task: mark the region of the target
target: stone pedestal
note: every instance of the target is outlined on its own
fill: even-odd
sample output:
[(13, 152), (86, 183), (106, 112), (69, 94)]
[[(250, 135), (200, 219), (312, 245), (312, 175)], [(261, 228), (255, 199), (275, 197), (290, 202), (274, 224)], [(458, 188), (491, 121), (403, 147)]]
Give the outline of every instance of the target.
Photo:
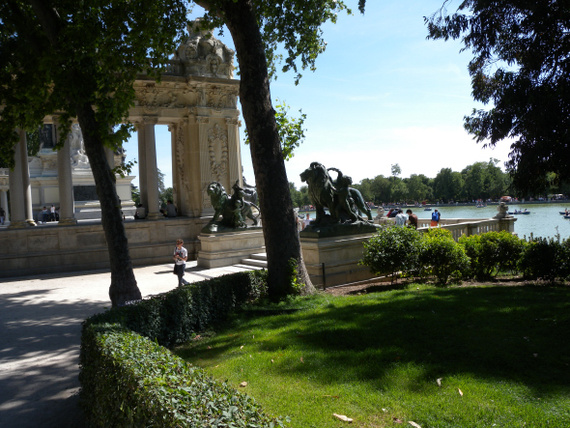
[(305, 264), (313, 284), (318, 288), (322, 288), (370, 279), (375, 276), (366, 265), (361, 267), (358, 263), (363, 255), (363, 244), (376, 233), (376, 229), (371, 227), (372, 231), (365, 233), (329, 236), (304, 231), (300, 233), (302, 251)]
[(499, 230), (502, 231), (507, 231), (511, 233), (515, 233), (515, 223), (517, 219), (511, 216), (499, 219)]
[(202, 232), (198, 237), (201, 244), (201, 249), (198, 253), (198, 266), (208, 268), (213, 268), (232, 265), (240, 263), (242, 259), (247, 258), (252, 254), (265, 252), (265, 245), (263, 233), (261, 227), (254, 227), (245, 229), (233, 231), (209, 233)]

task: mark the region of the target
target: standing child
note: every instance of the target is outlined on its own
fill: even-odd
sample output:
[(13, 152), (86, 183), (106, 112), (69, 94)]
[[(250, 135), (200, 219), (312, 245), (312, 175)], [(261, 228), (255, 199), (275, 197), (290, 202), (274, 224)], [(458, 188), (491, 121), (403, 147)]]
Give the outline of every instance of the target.
[(173, 257), (175, 262), (174, 269), (174, 274), (176, 274), (178, 278), (178, 286), (189, 284), (183, 278), (185, 271), (186, 263), (188, 254), (187, 249), (183, 247), (183, 243), (184, 243), (182, 239), (178, 239), (176, 243), (176, 247), (174, 251), (174, 255)]
[(440, 218), (441, 217), (440, 214), (437, 209), (435, 209), (431, 217), (431, 222), (430, 227), (437, 227), (439, 226)]

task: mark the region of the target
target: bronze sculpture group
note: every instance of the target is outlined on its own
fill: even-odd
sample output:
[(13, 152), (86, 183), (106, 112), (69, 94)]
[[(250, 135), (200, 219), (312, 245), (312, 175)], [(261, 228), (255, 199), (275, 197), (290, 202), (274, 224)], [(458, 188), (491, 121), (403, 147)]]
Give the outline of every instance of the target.
[[(246, 221), (247, 217), (253, 221), (253, 226), (257, 226), (260, 211), (258, 206), (246, 199), (246, 194), (243, 188), (239, 186), (239, 182), (238, 181), (232, 186), (233, 192), (231, 196), (227, 194), (222, 184), (218, 182), (213, 182), (208, 185), (207, 192), (210, 197), (212, 205), (214, 209), (214, 215), (206, 227), (209, 231), (219, 230), (219, 228), (226, 229), (238, 229), (247, 227)], [(254, 216), (253, 209), (256, 209), (258, 214)]]
[[(351, 187), (352, 181), (351, 177), (344, 175), (338, 168), (328, 168), (317, 162), (311, 162), (310, 167), (301, 174), (301, 180), (307, 183), (309, 197), (316, 210), (316, 218), (310, 225), (320, 227), (324, 226), (351, 225), (363, 226), (370, 225), (373, 221), (371, 211), (365, 202), (359, 190)], [(227, 194), (222, 184), (218, 182), (213, 182), (208, 185), (207, 192), (210, 197), (214, 213), (213, 217), (203, 230), (211, 232), (247, 228), (246, 219), (252, 220), (253, 226), (257, 226), (260, 210), (256, 204), (257, 194), (254, 186), (247, 185), (244, 179), (244, 187), (240, 186), (238, 180), (232, 187), (233, 192), (231, 196)], [(336, 173), (336, 179), (330, 176), (331, 171)], [(257, 216), (253, 213), (257, 210)]]
[[(323, 226), (341, 224), (368, 223), (368, 221), (373, 221), (370, 209), (366, 204), (361, 194), (357, 189), (350, 187), (352, 183), (351, 177), (343, 175), (339, 169), (335, 168), (327, 168), (323, 165), (317, 162), (312, 162), (309, 168), (304, 171), (300, 176), (302, 181), (307, 183), (309, 196), (316, 210), (316, 218), (311, 224), (315, 226)], [(335, 181), (328, 172), (333, 171), (337, 173), (337, 177)], [(329, 214), (326, 213), (325, 208), (329, 210)], [(365, 214), (367, 219), (362, 216)]]

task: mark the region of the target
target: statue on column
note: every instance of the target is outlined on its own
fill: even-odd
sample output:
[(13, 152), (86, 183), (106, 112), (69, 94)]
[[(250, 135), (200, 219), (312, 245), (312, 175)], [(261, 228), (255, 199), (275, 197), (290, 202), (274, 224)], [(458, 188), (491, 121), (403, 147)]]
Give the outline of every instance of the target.
[(69, 137), (70, 141), (71, 163), (72, 167), (77, 168), (86, 168), (90, 167), (88, 158), (85, 152), (82, 134), (79, 124), (72, 124), (71, 131)]

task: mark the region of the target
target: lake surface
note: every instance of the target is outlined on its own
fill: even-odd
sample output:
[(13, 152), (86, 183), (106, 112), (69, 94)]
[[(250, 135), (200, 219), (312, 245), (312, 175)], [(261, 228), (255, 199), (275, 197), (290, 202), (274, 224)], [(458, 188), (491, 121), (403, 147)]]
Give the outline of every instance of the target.
[[(555, 237), (559, 233), (562, 239), (570, 238), (570, 220), (565, 218), (558, 212), (563, 212), (567, 207), (570, 211), (570, 204), (564, 204), (551, 203), (543, 204), (530, 204), (526, 205), (522, 203), (518, 204), (509, 205), (509, 212), (524, 210), (525, 208), (531, 213), (524, 215), (513, 215), (517, 220), (514, 225), (515, 233), (520, 237), (530, 237), (531, 233), (534, 237)], [(438, 209), (442, 218), (490, 218), (495, 216), (498, 211), (498, 205), (491, 205), (484, 208), (453, 206), (448, 206), (432, 207)], [(423, 208), (412, 209), (420, 218), (425, 219), (431, 218), (431, 211), (423, 211)]]
[[(514, 225), (515, 233), (522, 238), (531, 236), (531, 233), (535, 237), (555, 238), (558, 233), (562, 239), (570, 238), (570, 220), (565, 218), (558, 212), (563, 212), (567, 207), (570, 212), (570, 204), (547, 203), (543, 204), (526, 204), (522, 203), (509, 205), (509, 211), (520, 210), (527, 209), (531, 213), (526, 215), (514, 215), (517, 220)], [(438, 208), (442, 218), (467, 218), (471, 219), (480, 218), (482, 219), (494, 217), (498, 211), (498, 205), (490, 205), (484, 208), (477, 208), (474, 206), (451, 206), (444, 205), (440, 206), (432, 206), (432, 209)], [(432, 211), (424, 211), (424, 208), (409, 207), (421, 219), (431, 219), (431, 215)], [(312, 211), (310, 215), (313, 219), (316, 212)], [(373, 216), (376, 216), (376, 210), (372, 210)], [(304, 217), (305, 213), (299, 213)]]

